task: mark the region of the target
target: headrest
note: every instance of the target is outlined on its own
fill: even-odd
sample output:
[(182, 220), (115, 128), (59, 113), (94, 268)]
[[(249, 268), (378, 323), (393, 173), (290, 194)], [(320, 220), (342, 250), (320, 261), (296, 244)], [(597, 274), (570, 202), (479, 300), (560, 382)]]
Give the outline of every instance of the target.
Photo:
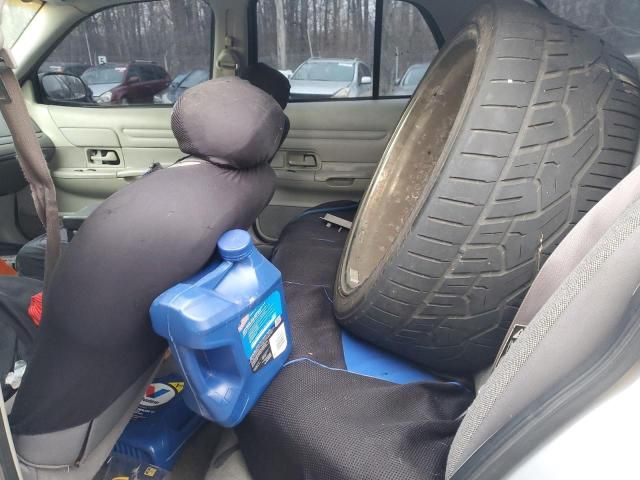
[(271, 96), (244, 80), (234, 77), (225, 77), (202, 83), (189, 89), (180, 97), (173, 110), (171, 118), (171, 126), (181, 151), (187, 154), (206, 159), (238, 169), (248, 169), (270, 161), (278, 150), (285, 129), (285, 116), (279, 105)]
[(247, 67), (242, 77), (248, 81), (253, 85), (269, 94), (276, 100), (283, 110), (286, 108), (289, 99), (290, 91), (290, 83), (286, 76), (279, 71), (263, 63), (256, 63)]

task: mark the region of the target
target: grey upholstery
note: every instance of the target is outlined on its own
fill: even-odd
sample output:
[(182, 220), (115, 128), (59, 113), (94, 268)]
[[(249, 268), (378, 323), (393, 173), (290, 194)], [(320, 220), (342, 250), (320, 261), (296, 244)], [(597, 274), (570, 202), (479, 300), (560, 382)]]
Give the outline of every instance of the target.
[(599, 360), (622, 330), (627, 320), (624, 314), (640, 281), (640, 170), (635, 170), (590, 211), (561, 244), (542, 269), (522, 305), (513, 323), (528, 326), (502, 359), (479, 392), (467, 413), (451, 447), (445, 478), (450, 478), (474, 452), (519, 413), (541, 399), (559, 390), (571, 379), (586, 371)]
[(61, 478), (68, 480), (85, 480), (94, 476), (111, 452), (116, 442), (125, 428), (143, 396), (145, 388), (153, 379), (158, 366), (154, 364), (140, 379), (103, 413), (91, 423), (72, 428), (65, 432), (58, 432), (36, 436), (15, 438), (16, 449), (19, 453), (19, 460), (23, 480), (57, 480)]
[[(477, 449), (509, 421), (543, 396), (560, 388), (594, 364), (623, 329), (627, 320), (625, 311), (640, 282), (640, 170), (635, 170), (584, 218), (564, 240), (541, 270), (513, 323), (528, 326), (523, 334), (482, 384), (476, 399), (468, 411), (451, 447), (446, 475), (448, 480)], [(241, 454), (235, 447), (231, 435), (217, 450), (207, 476), (207, 480), (227, 479), (252, 480)]]
[(217, 446), (208, 471), (204, 480), (252, 480), (238, 443), (238, 439), (233, 430), (225, 430)]

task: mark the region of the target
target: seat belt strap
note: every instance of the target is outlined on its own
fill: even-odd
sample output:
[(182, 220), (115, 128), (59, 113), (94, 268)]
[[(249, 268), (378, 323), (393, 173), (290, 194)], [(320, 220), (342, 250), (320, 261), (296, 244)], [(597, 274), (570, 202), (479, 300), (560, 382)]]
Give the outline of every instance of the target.
[[(55, 188), (49, 169), (34, 130), (33, 124), (24, 101), (19, 83), (13, 71), (14, 64), (10, 51), (2, 46), (2, 39), (0, 35), (0, 111), (5, 120), (13, 138), (19, 164), (30, 187), (37, 214), (45, 228), (47, 235), (45, 262), (45, 296), (50, 277), (60, 252), (60, 243), (59, 222)], [(0, 0), (0, 10), (4, 2)]]
[(21, 480), (21, 475), (19, 469), (19, 465), (12, 438), (7, 415), (4, 400), (2, 395), (0, 395), (0, 480)]
[(540, 270), (517, 312), (496, 358), (493, 368), (497, 366), (508, 350), (569, 275), (627, 208), (640, 198), (640, 168), (635, 168), (588, 212), (584, 217), (567, 235)]

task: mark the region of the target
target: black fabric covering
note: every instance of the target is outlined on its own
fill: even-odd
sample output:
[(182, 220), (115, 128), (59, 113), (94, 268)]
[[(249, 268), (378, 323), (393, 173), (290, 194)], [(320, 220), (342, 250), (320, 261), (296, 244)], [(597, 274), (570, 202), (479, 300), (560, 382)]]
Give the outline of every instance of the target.
[(13, 389), (4, 383), (7, 374), (12, 371), (15, 361), (24, 359), (28, 362), (34, 340), (37, 332), (37, 328), (28, 315), (27, 312), (32, 296), (42, 291), (43, 287), (43, 282), (35, 279), (10, 276), (0, 276), (0, 382), (2, 386), (3, 399), (7, 399), (14, 393)]
[(248, 66), (242, 77), (258, 88), (271, 95), (284, 111), (288, 103), (290, 92), (290, 83), (286, 76), (277, 70), (264, 63), (259, 62)]
[[(258, 63), (248, 67), (243, 76), (250, 84), (268, 94), (284, 109), (288, 103), (290, 88), (289, 79), (277, 70), (263, 63)], [(41, 235), (28, 242), (18, 251), (16, 261), (18, 270), (20, 275), (41, 279), (44, 279), (44, 262), (46, 243), (46, 235)], [(194, 106), (203, 107), (196, 102), (190, 102), (180, 107), (175, 119), (176, 123), (184, 123), (183, 117), (192, 115), (191, 110)], [(289, 119), (285, 115), (279, 146), (283, 143), (290, 129)], [(61, 248), (64, 252), (68, 243), (66, 231), (64, 228), (61, 232)], [(185, 153), (197, 154), (197, 149), (195, 145), (187, 145)], [(198, 129), (208, 133), (207, 129), (200, 125)], [(214, 81), (213, 88), (217, 89), (221, 87)], [(189, 140), (182, 138), (183, 144), (189, 144)], [(250, 92), (250, 96), (255, 96), (256, 92)], [(227, 119), (228, 123), (234, 119)], [(14, 246), (15, 250), (20, 247)], [(11, 254), (16, 252), (12, 249)], [(212, 89), (210, 84), (208, 90)], [(2, 249), (0, 244), (0, 254)], [(271, 156), (275, 154), (275, 150)]]
[(180, 150), (188, 154), (207, 159), (217, 164), (240, 169), (252, 168), (269, 161), (273, 158), (279, 147), (284, 134), (285, 123), (285, 114), (280, 106), (271, 95), (255, 87), (247, 81), (234, 77), (226, 77), (204, 82), (191, 88), (180, 97), (173, 109), (171, 120), (172, 129), (179, 145)]
[[(32, 357), (17, 395), (10, 420), (15, 435), (31, 435), (56, 432), (87, 423), (97, 417), (156, 363), (167, 346), (165, 340), (153, 332), (148, 312), (152, 302), (160, 293), (202, 269), (211, 258), (220, 235), (229, 229), (249, 227), (271, 199), (275, 186), (275, 172), (265, 163), (273, 156), (283, 124), (283, 112), (271, 97), (246, 82), (238, 80), (233, 82), (206, 82), (189, 90), (180, 99), (171, 121), (177, 140), (197, 140), (194, 145), (204, 148), (190, 151), (203, 159), (192, 158), (167, 169), (156, 170), (109, 197), (85, 220), (57, 265), (44, 301), (44, 314)], [(223, 155), (227, 151), (231, 157), (221, 157), (223, 167), (211, 161), (209, 153)], [(221, 132), (245, 132), (225, 137)], [(227, 123), (220, 129), (223, 117)], [(215, 93), (224, 94), (221, 100)]]
[[(288, 78), (279, 71), (266, 64), (260, 62), (248, 66), (242, 77), (256, 87), (271, 95), (284, 111), (289, 101), (291, 87)], [(280, 145), (285, 141), (290, 129), (290, 119), (285, 115), (285, 121), (281, 138)]]
[[(294, 348), (289, 361), (242, 424), (237, 429), (242, 450), (253, 478), (257, 480), (319, 479), (326, 480), (389, 480), (436, 479), (444, 476), (447, 454), (462, 415), (473, 398), (472, 392), (459, 385), (441, 382), (398, 385), (345, 372), (339, 329), (332, 313), (332, 285), (347, 233), (334, 227), (327, 228), (320, 218), (323, 212), (303, 216), (285, 228), (272, 260), (282, 273), (285, 284), (285, 295), (294, 338)], [(352, 219), (356, 208), (344, 209), (349, 205), (336, 203), (322, 206), (315, 210), (327, 209), (344, 219)]]
[(153, 300), (163, 291), (201, 269), (210, 258), (220, 235), (231, 228), (248, 228), (271, 198), (274, 187), (274, 172), (266, 165), (243, 171), (236, 171), (201, 161), (154, 172), (112, 195), (85, 221), (59, 262), (52, 278), (51, 288), (44, 302), (44, 314), (33, 357), (17, 396), (11, 418), (12, 428), (15, 434), (33, 434), (54, 432), (82, 424), (98, 416), (155, 362), (166, 347), (165, 341), (152, 331), (148, 311)]

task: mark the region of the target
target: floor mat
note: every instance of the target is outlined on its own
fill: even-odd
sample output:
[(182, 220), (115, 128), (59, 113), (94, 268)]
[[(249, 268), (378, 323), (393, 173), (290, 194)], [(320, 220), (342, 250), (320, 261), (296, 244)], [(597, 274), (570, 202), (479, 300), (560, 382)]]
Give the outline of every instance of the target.
[[(334, 319), (332, 310), (333, 282), (347, 233), (334, 227), (327, 228), (320, 212), (303, 217), (286, 227), (272, 259), (283, 275), (285, 294), (293, 333), (294, 349), (287, 364), (237, 431), (248, 467), (255, 480), (319, 479), (328, 480), (386, 480), (437, 479), (443, 477), (448, 450), (461, 418), (473, 398), (473, 393), (464, 381), (460, 382), (433, 380), (401, 385), (349, 372), (343, 354), (342, 333)], [(352, 210), (338, 213), (342, 218), (351, 219)]]
[(180, 453), (180, 457), (172, 471), (171, 478), (176, 479), (194, 479), (192, 480), (204, 479), (209, 468), (210, 464), (212, 458), (221, 435), (222, 429), (218, 426), (212, 423), (208, 423), (193, 436), (186, 444), (184, 450)]

